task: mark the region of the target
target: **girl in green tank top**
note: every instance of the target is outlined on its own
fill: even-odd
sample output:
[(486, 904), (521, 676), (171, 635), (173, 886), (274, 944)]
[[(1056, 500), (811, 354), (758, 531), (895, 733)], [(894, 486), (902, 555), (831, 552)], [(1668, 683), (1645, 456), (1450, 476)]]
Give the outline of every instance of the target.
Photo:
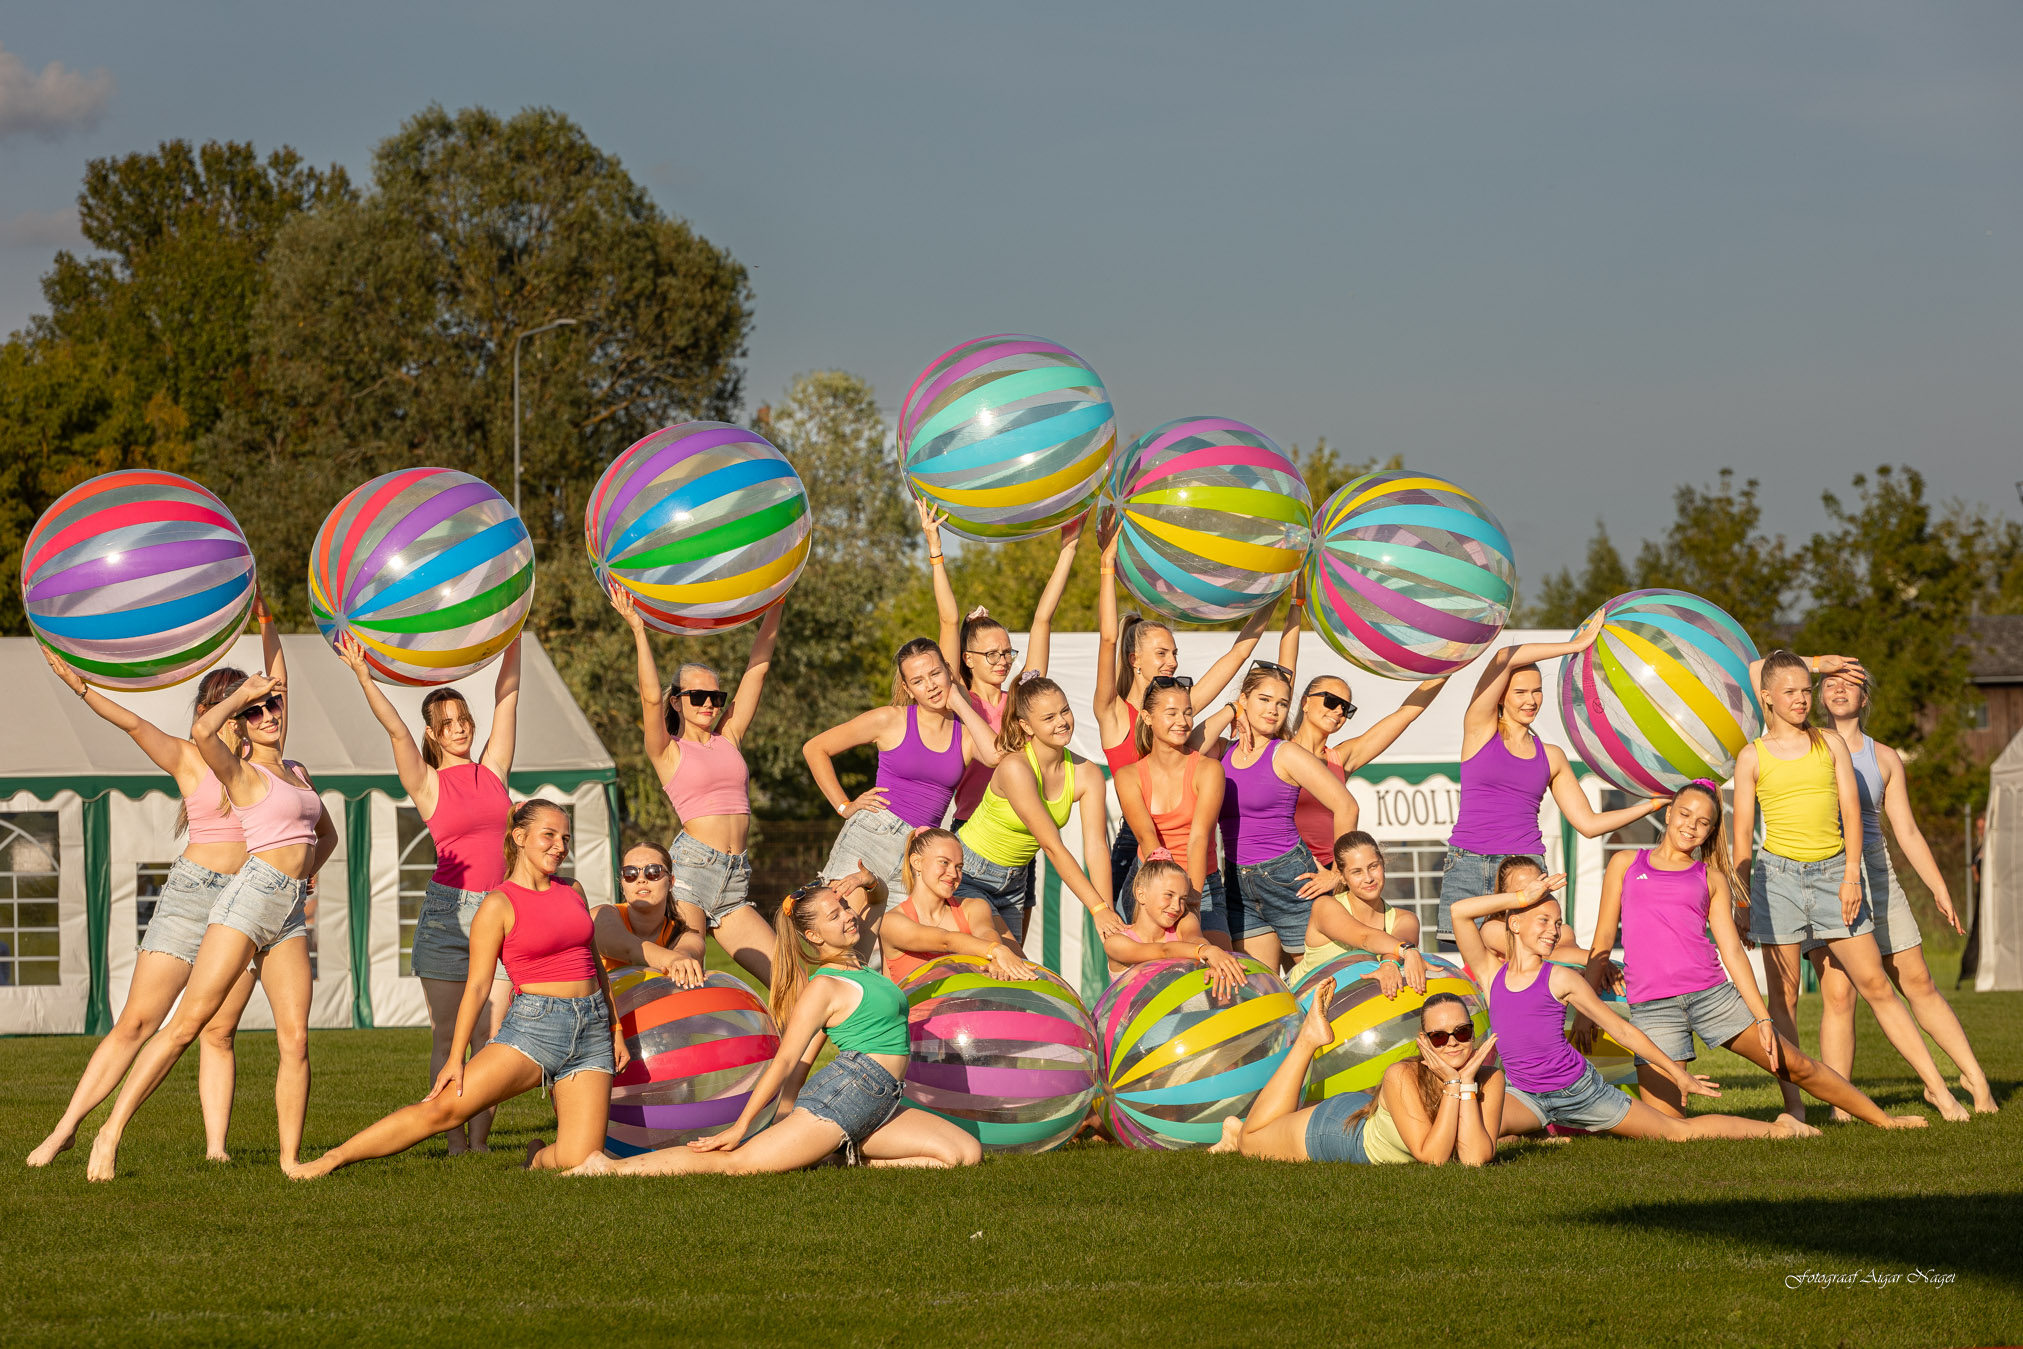
[[(770, 1006), (781, 1029), (778, 1051), (752, 1090), (738, 1119), (724, 1132), (677, 1147), (617, 1160), (596, 1152), (577, 1174), (781, 1173), (806, 1167), (845, 1147), (852, 1159), (880, 1165), (943, 1167), (973, 1165), (982, 1155), (976, 1138), (940, 1116), (908, 1106), (903, 1093), (910, 1048), (905, 997), (888, 977), (863, 968), (858, 955), (859, 916), (846, 897), (853, 888), (878, 885), (862, 868), (855, 876), (803, 886), (782, 903), (777, 919)], [(826, 1036), (839, 1052), (831, 1063), (809, 1078)], [(771, 1125), (746, 1138), (768, 1107), (775, 1107)]]

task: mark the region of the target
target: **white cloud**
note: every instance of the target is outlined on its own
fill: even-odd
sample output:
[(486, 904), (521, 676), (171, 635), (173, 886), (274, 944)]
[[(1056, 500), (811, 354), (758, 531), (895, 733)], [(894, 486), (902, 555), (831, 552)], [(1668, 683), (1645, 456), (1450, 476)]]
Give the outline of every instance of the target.
[(30, 70), (20, 57), (0, 46), (0, 140), (19, 135), (37, 135), (51, 140), (69, 131), (95, 127), (112, 93), (114, 82), (110, 73), (100, 70), (87, 74), (69, 69), (53, 60), (38, 73)]
[(52, 211), (22, 211), (0, 222), (0, 246), (76, 247), (84, 243), (80, 227), (78, 210), (73, 206)]

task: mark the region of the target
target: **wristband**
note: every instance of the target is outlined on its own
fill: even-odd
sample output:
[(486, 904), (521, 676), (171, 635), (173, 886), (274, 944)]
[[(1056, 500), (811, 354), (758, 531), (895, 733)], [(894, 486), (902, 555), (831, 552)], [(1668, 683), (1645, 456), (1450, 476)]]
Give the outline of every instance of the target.
[(846, 801), (845, 803), (837, 804), (834, 807), (838, 814), (843, 815), (847, 810), (849, 803)]
[(943, 561), (944, 554), (938, 553), (930, 552), (928, 556), (930, 563)]

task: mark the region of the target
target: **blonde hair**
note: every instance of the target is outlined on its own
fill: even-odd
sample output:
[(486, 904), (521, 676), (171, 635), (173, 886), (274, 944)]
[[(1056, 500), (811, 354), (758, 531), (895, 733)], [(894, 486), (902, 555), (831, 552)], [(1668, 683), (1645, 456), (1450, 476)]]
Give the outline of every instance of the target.
[(1118, 643), (1116, 684), (1119, 689), (1129, 691), (1135, 674), (1135, 659), (1145, 631), (1152, 630), (1164, 631), (1171, 639), (1173, 630), (1163, 622), (1145, 618), (1133, 610), (1125, 615), (1120, 629)]
[[(1808, 685), (1814, 692), (1814, 711), (1819, 707), (1811, 669), (1805, 658), (1787, 649), (1780, 648), (1771, 652), (1762, 665), (1759, 676), (1759, 695), (1767, 690), (1773, 674), (1786, 670), (1795, 670), (1806, 676)], [(1816, 749), (1824, 744), (1823, 732), (1808, 720), (1804, 727), (1810, 746)]]
[(956, 843), (960, 849), (960, 840), (954, 832), (938, 827), (923, 827), (913, 831), (907, 843), (902, 860), (902, 886), (909, 893), (915, 880), (914, 858), (923, 852), (931, 844), (944, 840)]
[[(1140, 759), (1149, 754), (1152, 746), (1153, 732), (1148, 715), (1141, 715), (1137, 720), (1133, 734), (1133, 742)], [(1162, 694), (1177, 694), (1191, 703), (1191, 689), (1175, 685), (1155, 688), (1148, 684), (1142, 703), (1142, 712), (1148, 714), (1152, 711), (1155, 698)]]
[(1536, 662), (1511, 667), (1506, 674), (1503, 695), (1499, 697), (1496, 706), (1496, 717), (1500, 728), (1506, 720), (1505, 711), (1505, 703), (1508, 697), (1510, 684), (1518, 674), (1528, 671), (1539, 674), (1541, 681), (1541, 697), (1543, 693), (1543, 674)]
[[(1267, 681), (1277, 682), (1285, 686), (1289, 700), (1292, 693), (1291, 683), (1277, 670), (1254, 664), (1246, 673), (1239, 688), (1238, 701), (1244, 699)], [(1286, 736), (1291, 708), (1288, 717), (1268, 738), (1273, 739), (1282, 739)]]
[(567, 812), (559, 804), (544, 798), (530, 798), (522, 803), (513, 811), (503, 844), (507, 875), (511, 876), (519, 856), (519, 846), (513, 835), (515, 831), (530, 827), (535, 816), (544, 809), (556, 812), (568, 820)]
[(1162, 859), (1141, 863), (1132, 882), (1132, 894), (1134, 899), (1142, 897), (1148, 884), (1163, 879), (1177, 879), (1184, 889), (1191, 889), (1191, 881), (1185, 868), (1175, 861)]
[(891, 699), (890, 706), (907, 706), (916, 702), (907, 686), (903, 671), (904, 662), (921, 655), (932, 655), (938, 663), (945, 665), (945, 658), (938, 644), (933, 638), (917, 637), (906, 642), (895, 652)]
[(806, 900), (832, 888), (825, 883), (806, 887), (787, 896), (776, 915), (772, 973), (768, 1002), (777, 1026), (784, 1029), (809, 981), (809, 969), (820, 964), (819, 952), (807, 934), (812, 929), (814, 918)]
[[(192, 705), (193, 720), (223, 701), (248, 677), (244, 671), (232, 666), (220, 666), (207, 673), (199, 683)], [(188, 807), (187, 800), (180, 802), (174, 826), (174, 837), (184, 837), (188, 828)], [(221, 781), (217, 810), (223, 814), (231, 809), (228, 792)], [(243, 743), (234, 746), (236, 752), (243, 753)]]
[(1704, 796), (1712, 805), (1713, 821), (1709, 834), (1696, 852), (1702, 864), (1715, 868), (1730, 887), (1731, 899), (1744, 892), (1734, 866), (1729, 848), (1725, 845), (1722, 827), (1724, 816), (1724, 807), (1718, 787), (1705, 780), (1695, 779), (1675, 792), (1672, 799), (1675, 804), (1686, 792), (1696, 792)]
[(1056, 682), (1043, 675), (1022, 676), (1015, 685), (1001, 722), (997, 743), (1002, 752), (1011, 753), (1023, 750), (1029, 738), (1020, 721), (1029, 716), (1032, 706), (1038, 698), (1051, 694), (1066, 699), (1065, 691)]

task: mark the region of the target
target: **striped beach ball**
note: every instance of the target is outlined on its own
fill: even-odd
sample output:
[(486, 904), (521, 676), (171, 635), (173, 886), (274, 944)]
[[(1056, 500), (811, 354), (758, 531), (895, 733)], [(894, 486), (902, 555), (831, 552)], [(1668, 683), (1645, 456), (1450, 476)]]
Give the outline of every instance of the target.
[(1307, 565), (1309, 608), (1324, 639), (1342, 656), (1376, 675), (1420, 681), (1458, 671), (1496, 639), (1506, 622), (1514, 598), (1516, 574), (1512, 547), (1495, 515), (1471, 494), (1447, 480), (1410, 470), (1386, 470), (1363, 475), (1335, 491), (1315, 516), (1315, 545)]
[(727, 423), (696, 420), (657, 431), (630, 445), (604, 470), (585, 509), (585, 544), (601, 584), (615, 581), (630, 592), (647, 625), (664, 632), (687, 634), (733, 629), (757, 618), (792, 589), (809, 556), (812, 522), (804, 484), (784, 454), (759, 434)]
[(1604, 624), (1593, 646), (1562, 661), (1559, 688), (1562, 719), (1579, 758), (1621, 789), (1637, 795), (1668, 795), (1694, 779), (1728, 780), (1741, 748), (1762, 731), (1762, 716), (1748, 676), (1759, 651), (1745, 630), (1725, 610), (1698, 596), (1678, 590), (1650, 589), (1613, 597), (1596, 612)]
[(364, 483), (339, 502), (320, 527), (310, 554), (308, 584), (312, 615), (332, 647), (347, 632), (363, 645), (371, 672), (382, 684), (437, 685), (460, 679), (483, 667), (519, 635), (531, 603), (534, 580), (534, 550), (521, 518), (493, 487), (469, 474), (441, 468), (415, 468), (390, 473)]
[(1118, 576), (1141, 602), (1169, 618), (1193, 622), (1218, 622), (1242, 617), (1275, 602), (1291, 585), (1306, 560), (1312, 536), (1312, 502), (1305, 480), (1289, 456), (1265, 434), (1233, 418), (1193, 417), (1172, 420), (1142, 435), (1118, 457), (1110, 476), (1109, 493), (1119, 512)]
[(1069, 1141), (1082, 1126), (1100, 1089), (1099, 1055), (1090, 1018), (1076, 993), (1053, 972), (1035, 965), (1033, 980), (1007, 981), (990, 977), (985, 959), (949, 954), (924, 964), (899, 984), (908, 1001), (911, 1050), (905, 1088), (907, 1101), (953, 1122), (977, 1138), (987, 1153), (1039, 1153)]
[(1310, 1010), (1317, 985), (1324, 978), (1333, 978), (1337, 986), (1325, 1012), (1338, 1038), (1316, 1054), (1309, 1072), (1305, 1099), (1311, 1102), (1349, 1092), (1374, 1091), (1391, 1063), (1417, 1058), (1421, 1008), (1429, 997), (1445, 992), (1462, 998), (1479, 1039), (1488, 1033), (1487, 1005), (1475, 983), (1459, 964), (1433, 954), (1424, 954), (1428, 974), (1426, 993), (1417, 995), (1408, 985), (1401, 987), (1394, 998), (1387, 998), (1372, 977), (1380, 958), (1367, 951), (1351, 950), (1311, 970), (1296, 982), (1293, 992), (1303, 1012)]
[(1087, 510), (1103, 482), (1115, 444), (1115, 424), (1109, 397), (1099, 377), (1080, 357), (1056, 343), (1026, 335), (997, 335), (970, 341), (943, 354), (919, 375), (899, 408), (898, 449), (911, 492), (947, 512), (950, 530), (966, 538), (1002, 541), (1031, 538), (1062, 526)]
[(164, 688), (200, 674), (223, 655), (250, 615), (256, 588), (252, 552), (234, 517), (218, 497), (187, 477), (156, 470), (120, 470), (95, 477), (65, 492), (41, 514), (23, 546), (21, 576), (23, 603), (34, 636), (69, 662), (86, 681), (104, 688), (138, 690)]
[(1220, 1139), (1225, 1117), (1243, 1117), (1290, 1048), (1297, 1030), (1301, 1010), (1283, 983), (1254, 958), (1239, 956), (1248, 977), (1229, 998), (1216, 997), (1206, 970), (1189, 960), (1160, 960), (1132, 966), (1116, 978), (1097, 1003), (1095, 1021), (1103, 1050), (1104, 1111), (1113, 1136), (1127, 1148), (1174, 1150), (1209, 1146)]
[[(609, 974), (609, 984), (631, 1061), (612, 1080), (605, 1150), (620, 1157), (662, 1149), (721, 1132), (735, 1122), (779, 1046), (779, 1032), (764, 1000), (740, 979), (722, 971), (709, 971), (702, 986), (686, 990), (651, 968), (627, 967)], [(774, 1107), (769, 1103), (753, 1123), (752, 1134), (770, 1123)]]

